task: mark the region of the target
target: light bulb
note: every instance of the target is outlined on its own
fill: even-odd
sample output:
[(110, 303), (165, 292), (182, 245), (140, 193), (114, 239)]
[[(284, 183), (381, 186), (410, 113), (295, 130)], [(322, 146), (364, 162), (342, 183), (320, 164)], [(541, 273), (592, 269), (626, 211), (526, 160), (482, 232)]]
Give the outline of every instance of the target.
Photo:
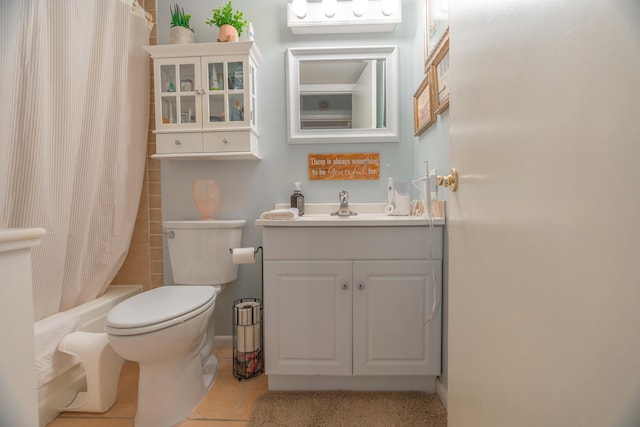
[(322, 0), (322, 10), (325, 16), (329, 18), (332, 18), (335, 14), (337, 6), (337, 0)]
[(307, 1), (305, 0), (293, 0), (291, 4), (291, 7), (292, 11), (296, 17), (300, 19), (304, 18), (307, 14), (308, 8)]
[(393, 14), (396, 10), (398, 5), (397, 0), (383, 0), (382, 5), (382, 12), (385, 16), (389, 16)]
[(353, 14), (357, 17), (363, 16), (368, 7), (368, 0), (353, 0), (352, 6)]

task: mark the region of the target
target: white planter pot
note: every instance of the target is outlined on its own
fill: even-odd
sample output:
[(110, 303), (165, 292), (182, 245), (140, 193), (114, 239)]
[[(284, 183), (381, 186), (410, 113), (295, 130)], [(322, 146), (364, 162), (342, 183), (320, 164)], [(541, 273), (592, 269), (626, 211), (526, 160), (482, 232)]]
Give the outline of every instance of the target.
[(193, 30), (178, 26), (170, 27), (170, 44), (177, 44), (194, 43), (194, 34)]

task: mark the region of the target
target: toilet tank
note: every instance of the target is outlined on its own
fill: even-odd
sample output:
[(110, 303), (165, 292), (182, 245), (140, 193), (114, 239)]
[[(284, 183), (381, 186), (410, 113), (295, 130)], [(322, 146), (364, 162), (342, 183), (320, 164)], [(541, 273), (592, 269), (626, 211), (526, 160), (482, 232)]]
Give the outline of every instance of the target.
[(197, 221), (164, 221), (163, 226), (167, 237), (169, 257), (173, 275), (174, 285), (216, 285), (229, 283), (237, 278), (238, 266), (233, 264), (230, 248), (240, 247), (243, 228), (247, 220), (201, 220)]

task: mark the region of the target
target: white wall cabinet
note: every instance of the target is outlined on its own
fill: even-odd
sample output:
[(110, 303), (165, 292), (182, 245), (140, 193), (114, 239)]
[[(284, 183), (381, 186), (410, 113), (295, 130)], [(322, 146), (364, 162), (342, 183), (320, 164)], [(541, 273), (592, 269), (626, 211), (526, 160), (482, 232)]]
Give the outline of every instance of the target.
[[(263, 231), (264, 263), (264, 295), (265, 361), (270, 389), (418, 389), (432, 392), (441, 368), (441, 312), (439, 308), (431, 317), (435, 301), (441, 299), (442, 243), (441, 226), (432, 233), (425, 227), (265, 227)], [(428, 255), (429, 239), (433, 239), (435, 249)], [(393, 235), (398, 239), (389, 241), (389, 235)]]
[(256, 70), (262, 58), (254, 42), (235, 42), (231, 43), (209, 43), (149, 46), (145, 48), (153, 57), (155, 105), (156, 158), (200, 158), (204, 157), (245, 159), (260, 158), (258, 148)]

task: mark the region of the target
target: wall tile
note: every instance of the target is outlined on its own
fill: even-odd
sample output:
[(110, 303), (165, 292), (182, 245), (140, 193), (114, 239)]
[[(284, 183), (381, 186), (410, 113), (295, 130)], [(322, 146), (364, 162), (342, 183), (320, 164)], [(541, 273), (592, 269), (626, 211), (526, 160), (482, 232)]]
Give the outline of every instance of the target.
[(163, 285), (163, 274), (151, 274), (151, 288), (155, 288)]
[(149, 198), (149, 208), (153, 209), (154, 208), (160, 209), (161, 207), (161, 196), (159, 195), (150, 195)]
[(150, 266), (151, 264), (151, 273), (154, 274), (162, 274), (163, 270), (163, 263), (160, 261), (151, 261)]
[[(162, 225), (161, 204), (160, 171), (161, 163), (155, 159), (147, 158), (142, 193), (131, 242), (128, 254), (122, 267), (113, 280), (111, 284), (142, 284), (145, 290), (162, 285)], [(147, 155), (155, 154), (155, 134), (151, 133), (154, 127), (153, 84), (153, 74), (152, 61), (150, 58), (150, 74), (151, 80), (150, 103), (150, 114), (148, 124), (148, 132)], [(156, 19), (156, 0), (143, 0), (139, 2), (147, 12), (151, 13), (155, 23)], [(150, 45), (157, 44), (157, 25), (154, 25), (149, 41)], [(150, 181), (154, 185), (149, 185)]]
[(160, 222), (150, 222), (149, 230), (151, 235), (161, 235), (163, 230), (162, 229), (162, 223)]

